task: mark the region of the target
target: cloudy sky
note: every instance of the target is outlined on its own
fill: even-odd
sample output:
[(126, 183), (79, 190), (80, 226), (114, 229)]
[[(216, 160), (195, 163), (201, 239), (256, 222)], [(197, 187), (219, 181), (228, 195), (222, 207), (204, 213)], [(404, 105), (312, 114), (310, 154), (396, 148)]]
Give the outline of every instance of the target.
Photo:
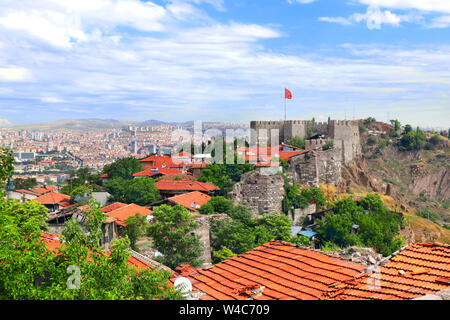
[(444, 0), (94, 0), (0, 0), (0, 125), (32, 123), (64, 119), (105, 118), (123, 120), (142, 120), (153, 119), (177, 121), (195, 120), (245, 122), (252, 120), (283, 119), (284, 87), (289, 88), (295, 97), (287, 102), (288, 118), (326, 120), (329, 115), (334, 119), (374, 117), (383, 121), (394, 118), (413, 125), (450, 127), (450, 0)]

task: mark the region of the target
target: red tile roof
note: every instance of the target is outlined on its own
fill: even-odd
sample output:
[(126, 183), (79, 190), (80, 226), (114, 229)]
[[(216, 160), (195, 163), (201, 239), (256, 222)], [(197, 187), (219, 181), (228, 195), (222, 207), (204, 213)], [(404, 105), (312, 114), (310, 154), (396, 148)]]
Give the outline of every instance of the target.
[(271, 167), (273, 166), (277, 167), (281, 164), (278, 162), (258, 162), (256, 165), (256, 167)]
[(413, 299), (428, 294), (450, 288), (450, 245), (437, 243), (416, 243), (407, 247), (402, 251), (396, 255), (386, 264), (376, 269), (370, 274), (366, 274), (356, 282), (348, 285), (344, 288), (330, 290), (329, 296), (336, 299), (368, 299), (391, 300), (400, 300)]
[(118, 202), (114, 202), (116, 203), (113, 203), (100, 209), (103, 213), (107, 213), (114, 210), (127, 206), (127, 204)]
[(134, 177), (150, 177), (161, 174), (163, 175), (174, 174), (182, 174), (182, 171), (178, 170), (179, 169), (165, 168), (157, 169), (157, 171), (151, 171), (156, 169), (150, 168), (146, 169), (146, 170), (139, 172), (133, 174)]
[(32, 192), (40, 194), (44, 194), (49, 192), (57, 190), (57, 188), (53, 186), (48, 186), (50, 185), (43, 187), (39, 187), (31, 189)]
[(69, 200), (71, 197), (67, 195), (60, 193), (51, 192), (44, 194), (32, 200), (32, 201), (36, 201), (42, 204), (56, 204), (60, 202), (64, 202), (65, 200)]
[(152, 213), (153, 212), (149, 209), (135, 204), (130, 204), (128, 205), (109, 212), (105, 214), (110, 218), (114, 218), (116, 223), (123, 226), (126, 226), (125, 220), (130, 217), (134, 216), (138, 213), (142, 216), (146, 216)]
[(302, 150), (300, 151), (280, 151), (280, 159), (282, 159), (286, 161), (290, 161), (292, 157), (309, 152), (306, 150)]
[(331, 286), (343, 283), (352, 279), (363, 272), (366, 266), (350, 262), (323, 254), (317, 251), (298, 247), (292, 244), (278, 241), (272, 241), (243, 254), (233, 257), (213, 266), (202, 269), (196, 269), (192, 267), (180, 266), (175, 270), (179, 275), (190, 279), (194, 288), (204, 293), (199, 299), (234, 300), (245, 300), (251, 296), (257, 300), (287, 299), (305, 300), (326, 299), (324, 295)]
[(155, 183), (155, 187), (160, 190), (169, 191), (208, 191), (219, 190), (219, 187), (214, 185), (202, 182), (197, 181), (185, 180), (161, 180)]
[(38, 193), (31, 191), (23, 189), (17, 189), (19, 190), (15, 190), (15, 192), (28, 194), (38, 196), (42, 195), (40, 194), (42, 193)]
[[(128, 260), (128, 264), (135, 267), (137, 269), (143, 269), (147, 268), (154, 269), (158, 269), (168, 271), (173, 271), (169, 268), (161, 264), (160, 263), (140, 254), (132, 250), (129, 251), (132, 255)], [(49, 250), (53, 251), (57, 251), (57, 247), (65, 246), (60, 240), (61, 236), (57, 234), (53, 234), (45, 232), (42, 232), (40, 239), (44, 242)], [(108, 255), (111, 251), (103, 251)]]
[(208, 164), (204, 162), (194, 162), (196, 163), (187, 164), (186, 166), (192, 169), (205, 169), (209, 167), (209, 164)]
[[(184, 164), (183, 162), (179, 160), (173, 161), (172, 157), (167, 155), (154, 155), (141, 160), (140, 161), (145, 169), (152, 168), (160, 168), (158, 169), (167, 168), (181, 168), (185, 165)], [(147, 163), (151, 163), (152, 164), (147, 164)]]
[(194, 192), (187, 193), (168, 198), (168, 200), (176, 204), (182, 205), (183, 206), (192, 211), (198, 211), (198, 207), (199, 208), (204, 204), (208, 202), (211, 198), (212, 197), (208, 195), (198, 191), (194, 191)]
[(100, 178), (107, 178), (110, 176), (106, 173), (102, 175), (101, 174)]

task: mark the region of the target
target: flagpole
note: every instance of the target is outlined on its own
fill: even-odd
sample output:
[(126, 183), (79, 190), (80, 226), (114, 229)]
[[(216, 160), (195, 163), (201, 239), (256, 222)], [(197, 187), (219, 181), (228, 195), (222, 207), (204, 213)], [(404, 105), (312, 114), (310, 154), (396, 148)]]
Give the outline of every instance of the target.
[(285, 123), (287, 119), (286, 116), (286, 95), (284, 101), (285, 116)]

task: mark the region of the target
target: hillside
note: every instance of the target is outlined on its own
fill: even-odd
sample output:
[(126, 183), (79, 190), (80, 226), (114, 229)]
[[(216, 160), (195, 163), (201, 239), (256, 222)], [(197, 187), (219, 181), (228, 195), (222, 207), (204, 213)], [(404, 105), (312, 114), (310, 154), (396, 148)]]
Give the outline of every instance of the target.
[[(422, 150), (400, 151), (398, 145), (400, 137), (393, 137), (389, 134), (394, 126), (379, 122), (371, 122), (365, 130), (360, 130), (364, 156), (362, 160), (355, 161), (344, 168), (342, 191), (354, 193), (376, 192), (390, 196), (394, 201), (393, 205), (403, 212), (410, 225), (411, 237), (418, 241), (432, 240), (450, 243), (450, 225), (450, 154), (449, 141), (447, 137), (440, 136), (435, 145), (429, 143)], [(430, 142), (431, 133), (426, 132), (426, 139)], [(400, 132), (400, 136), (404, 133)]]

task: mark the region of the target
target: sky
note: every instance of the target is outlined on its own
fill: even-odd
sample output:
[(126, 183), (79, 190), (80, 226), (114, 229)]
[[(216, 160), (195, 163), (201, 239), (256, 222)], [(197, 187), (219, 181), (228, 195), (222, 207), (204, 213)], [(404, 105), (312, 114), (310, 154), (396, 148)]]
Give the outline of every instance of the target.
[(289, 88), (294, 98), (286, 101), (287, 119), (359, 119), (371, 116), (381, 121), (397, 119), (404, 124), (450, 128), (450, 0), (100, 0), (0, 0), (0, 127), (21, 124), (48, 122), (57, 120), (98, 118), (136, 121), (154, 119), (169, 121), (199, 120), (247, 123), (252, 120), (280, 120), (284, 118), (284, 88)]

